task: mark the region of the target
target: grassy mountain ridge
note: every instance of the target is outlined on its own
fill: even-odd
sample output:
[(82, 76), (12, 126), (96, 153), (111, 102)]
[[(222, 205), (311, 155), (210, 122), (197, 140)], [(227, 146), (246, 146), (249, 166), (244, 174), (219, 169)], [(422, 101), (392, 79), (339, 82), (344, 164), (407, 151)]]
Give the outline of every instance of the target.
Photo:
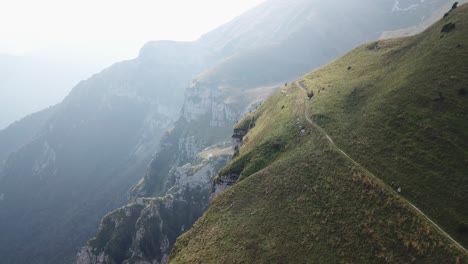
[[(468, 199), (468, 193), (461, 190), (460, 186), (468, 186), (466, 174), (468, 170), (468, 125), (467, 118), (468, 98), (463, 93), (468, 83), (468, 65), (464, 59), (468, 57), (467, 40), (468, 27), (466, 20), (468, 7), (464, 6), (422, 34), (409, 38), (376, 42), (359, 48), (341, 59), (339, 63), (325, 67), (305, 77), (304, 83), (318, 95), (310, 111), (320, 126), (324, 127), (343, 149), (357, 159), (362, 161), (368, 169), (375, 172), (389, 184), (393, 181), (402, 186), (405, 196), (420, 206), (440, 223), (447, 227), (448, 231), (462, 241), (464, 245), (468, 245), (468, 234), (459, 231), (467, 224), (468, 214), (465, 203)], [(452, 31), (447, 33), (440, 32), (444, 26), (453, 22), (457, 27)], [(318, 90), (331, 85), (328, 91), (318, 94)], [(332, 91), (340, 91), (336, 96)], [(375, 149), (375, 145), (384, 147)], [(352, 70), (347, 70), (348, 64)]]
[[(266, 101), (257, 111), (245, 117), (235, 128), (240, 129), (254, 119), (254, 126), (244, 138), (244, 143), (235, 159), (221, 171), (220, 175), (237, 175), (240, 182), (215, 198), (207, 213), (184, 235), (178, 239), (170, 258), (170, 263), (461, 263), (468, 261), (466, 253), (457, 247), (388, 187), (393, 182), (403, 189), (402, 195), (417, 206), (454, 238), (466, 247), (466, 201), (468, 142), (468, 95), (468, 48), (468, 5), (463, 5), (422, 33), (412, 37), (379, 41), (361, 46), (334, 62), (302, 78), (300, 83), (315, 95), (307, 105), (305, 94), (297, 85), (286, 87)], [(304, 111), (331, 136), (338, 146), (388, 185), (384, 185), (371, 177), (360, 167), (346, 159), (333, 148), (326, 137), (306, 120)]]
[[(384, 31), (405, 27), (418, 23), (446, 2), (438, 0), (423, 3), (418, 0), (410, 0), (419, 8), (413, 12), (393, 12), (391, 8), (393, 1), (386, 0), (372, 1), (351, 1), (338, 5), (329, 2), (304, 0), (286, 1), (272, 0), (209, 34), (196, 42), (202, 46), (208, 46), (214, 57), (223, 54), (223, 59), (207, 68), (194, 79), (186, 91), (184, 105), (180, 119), (161, 142), (161, 149), (153, 158), (143, 179), (138, 182), (130, 192), (130, 202), (157, 196), (164, 196), (174, 183), (171, 171), (182, 171), (188, 163), (193, 164), (198, 152), (215, 144), (220, 144), (229, 139), (232, 126), (242, 114), (251, 109), (279, 84), (296, 78), (343, 53), (347, 50), (369, 39), (375, 39)], [(266, 165), (273, 159), (279, 158), (280, 153), (264, 156), (271, 148), (282, 150), (291, 138), (284, 138), (279, 134), (263, 144), (262, 149), (248, 157), (256, 158), (255, 162), (249, 162), (249, 158), (243, 157), (246, 164), (245, 177)], [(108, 251), (89, 243), (79, 259), (79, 263), (96, 263), (101, 253), (108, 254), (109, 259), (117, 259), (114, 250)], [(103, 244), (122, 247), (122, 251), (135, 252), (133, 247), (115, 242), (100, 233), (96, 236), (102, 238)], [(142, 233), (132, 229), (127, 231), (130, 238), (137, 240), (143, 233), (152, 237), (152, 229), (145, 229)], [(161, 262), (166, 259), (164, 254), (158, 256), (146, 255), (143, 259), (149, 262)], [(211, 194), (209, 189), (194, 190), (189, 186), (198, 197), (207, 197)], [(140, 244), (153, 249), (153, 253), (159, 251), (158, 243), (145, 243)], [(200, 204), (204, 210), (208, 205), (208, 199), (201, 199)], [(152, 226), (153, 218), (143, 218), (145, 223)], [(185, 171), (179, 175), (183, 178), (191, 178)], [(138, 263), (133, 257), (127, 259), (129, 263)], [(155, 52), (150, 54), (157, 57), (165, 55)], [(113, 235), (119, 235), (118, 230), (113, 230)], [(191, 226), (193, 222), (186, 222), (185, 226)], [(146, 54), (146, 48), (142, 48), (142, 54)], [(166, 248), (162, 251), (169, 252), (171, 248)], [(210, 186), (211, 178), (205, 182)], [(186, 231), (179, 229), (179, 235)], [(166, 222), (173, 219), (165, 219), (161, 219)], [(172, 239), (168, 247), (172, 247)], [(278, 145), (275, 140), (281, 141)]]

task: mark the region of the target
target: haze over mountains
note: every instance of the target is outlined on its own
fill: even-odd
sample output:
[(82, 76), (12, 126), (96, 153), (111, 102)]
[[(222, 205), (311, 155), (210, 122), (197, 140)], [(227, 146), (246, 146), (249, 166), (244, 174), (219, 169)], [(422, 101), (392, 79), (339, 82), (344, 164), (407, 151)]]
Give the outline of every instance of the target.
[(92, 58), (88, 57), (84, 58), (76, 54), (67, 54), (65, 58), (52, 57), (52, 54), (38, 56), (37, 54), (21, 55), (14, 55), (0, 54), (0, 104), (2, 107), (0, 114), (0, 130), (28, 115), (59, 103), (71, 90), (78, 82), (90, 77), (93, 74), (110, 65), (113, 61), (109, 58), (105, 58), (95, 55)]
[[(354, 0), (339, 4), (323, 1), (298, 0), (290, 1), (270, 0), (193, 42), (157, 41), (147, 43), (135, 59), (117, 63), (75, 86), (68, 96), (56, 106), (34, 114), (0, 132), (0, 256), (8, 263), (109, 263), (165, 263), (177, 238), (191, 227), (208, 207), (212, 193), (212, 182), (220, 169), (230, 160), (232, 127), (245, 114), (255, 110), (266, 98), (283, 85), (338, 57), (358, 45), (394, 31), (408, 32), (446, 12), (452, 4), (441, 0), (426, 1)], [(175, 259), (186, 259), (179, 243)], [(105, 215), (102, 221), (98, 231), (99, 219)]]

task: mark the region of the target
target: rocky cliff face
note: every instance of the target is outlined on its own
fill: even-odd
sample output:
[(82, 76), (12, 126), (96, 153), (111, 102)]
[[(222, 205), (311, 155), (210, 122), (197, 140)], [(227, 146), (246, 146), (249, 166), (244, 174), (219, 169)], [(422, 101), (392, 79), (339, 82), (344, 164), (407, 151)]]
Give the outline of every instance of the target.
[[(225, 190), (231, 186), (233, 186), (238, 180), (240, 176), (239, 174), (235, 174), (231, 173), (224, 174), (220, 173), (213, 181), (212, 193), (211, 198), (212, 199)], [(233, 157), (239, 156), (239, 150), (243, 143), (243, 139), (254, 125), (254, 121), (250, 119), (248, 126), (246, 127), (235, 128), (232, 137), (232, 148), (234, 152)]]
[[(181, 117), (176, 123), (174, 129), (167, 133), (161, 142), (161, 149), (155, 156), (149, 166), (144, 178), (134, 186), (130, 192), (130, 207), (148, 201), (142, 210), (137, 220), (131, 220), (132, 216), (128, 216), (126, 220), (103, 220), (97, 237), (89, 241), (87, 246), (83, 248), (78, 257), (78, 263), (95, 264), (102, 260), (108, 263), (164, 263), (177, 237), (187, 230), (202, 214), (209, 205), (212, 189), (212, 182), (220, 168), (226, 164), (232, 157), (233, 149), (229, 142), (228, 132), (237, 120), (263, 98), (256, 96), (238, 103), (232, 103), (229, 99), (232, 95), (223, 91), (217, 85), (202, 83), (194, 83), (187, 91)], [(112, 239), (121, 232), (114, 228), (105, 227), (107, 222), (112, 223), (117, 221), (132, 222), (125, 231), (129, 243), (125, 244)], [(122, 251), (126, 252), (124, 257), (118, 257), (116, 251), (111, 249), (115, 243), (120, 244)], [(138, 229), (138, 223), (144, 223), (148, 226), (158, 226), (157, 230), (150, 228)], [(107, 218), (115, 216), (122, 217), (121, 208), (108, 215)], [(158, 223), (174, 223), (167, 227), (163, 227)], [(159, 217), (148, 216), (146, 212), (151, 212)], [(160, 199), (172, 201), (163, 205)], [(146, 247), (147, 253), (137, 246)], [(270, 87), (266, 91), (273, 91)], [(95, 241), (102, 241), (98, 245)], [(112, 235), (106, 235), (108, 231)], [(150, 238), (141, 240), (146, 237)]]
[(143, 197), (163, 195), (168, 188), (173, 184), (169, 176), (171, 171), (187, 163), (192, 163), (200, 152), (207, 148), (229, 142), (229, 132), (234, 124), (238, 120), (246, 113), (253, 109), (272, 92), (277, 88), (273, 87), (259, 88), (255, 97), (249, 94), (233, 96), (233, 91), (226, 92), (221, 89), (221, 85), (217, 84), (201, 82), (194, 82), (191, 87), (187, 89), (184, 105), (181, 116), (174, 129), (166, 135), (161, 144), (162, 148), (153, 159), (144, 177), (131, 191), (131, 197)]
[[(77, 259), (77, 264), (126, 263), (140, 263), (145, 264), (166, 263), (168, 256), (177, 237), (189, 229), (194, 222), (198, 219), (207, 207), (211, 190), (209, 186), (216, 173), (230, 158), (230, 152), (220, 155), (208, 155), (203, 158), (198, 156), (193, 164), (189, 163), (170, 169), (168, 180), (174, 184), (166, 191), (166, 195), (160, 198), (136, 198), (134, 203), (125, 206), (107, 215), (102, 221), (96, 238), (90, 240), (87, 246), (82, 248)], [(204, 151), (209, 153), (210, 149)]]
[(202, 80), (194, 83), (187, 89), (185, 103), (182, 112), (182, 117), (188, 122), (196, 121), (205, 117), (209, 118), (209, 127), (226, 127), (233, 123), (239, 116), (239, 110), (234, 108), (237, 106), (230, 105), (225, 103), (223, 92), (217, 84), (204, 83)]

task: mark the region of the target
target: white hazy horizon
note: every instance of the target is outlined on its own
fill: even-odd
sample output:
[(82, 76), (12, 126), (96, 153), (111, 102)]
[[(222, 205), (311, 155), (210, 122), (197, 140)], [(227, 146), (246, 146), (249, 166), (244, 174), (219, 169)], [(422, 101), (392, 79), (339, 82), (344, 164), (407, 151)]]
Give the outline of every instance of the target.
[(0, 130), (25, 116), (60, 102), (80, 80), (84, 80), (116, 62), (135, 58), (145, 43), (160, 40), (189, 41), (197, 40), (202, 35), (226, 23), (265, 0), (200, 0), (196, 1), (186, 0), (0, 0)]
[(136, 57), (140, 48), (148, 41), (161, 40), (192, 41), (197, 39), (202, 35), (229, 21), (264, 1), (265, 0), (201, 0), (195, 1), (183, 0), (47, 0), (0, 0), (0, 54), (5, 54), (25, 56), (52, 56), (56, 53), (67, 53), (71, 51), (75, 51), (80, 54), (98, 54), (108, 57), (115, 57), (116, 60), (129, 59)]

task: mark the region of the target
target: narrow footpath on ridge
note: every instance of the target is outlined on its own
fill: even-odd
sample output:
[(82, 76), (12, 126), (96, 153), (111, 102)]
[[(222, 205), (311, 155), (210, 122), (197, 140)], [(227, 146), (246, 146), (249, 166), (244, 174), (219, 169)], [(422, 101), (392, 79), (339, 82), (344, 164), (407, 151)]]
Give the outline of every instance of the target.
[[(305, 94), (305, 107), (304, 112), (305, 118), (311, 125), (322, 133), (327, 139), (333, 148), (345, 158), (350, 161), (358, 167), (368, 175), (376, 180), (382, 185), (389, 189), (394, 190), (379, 178), (372, 173), (367, 170), (364, 166), (357, 162), (353, 159), (345, 152), (336, 145), (332, 139), (326, 132), (323, 128), (316, 124), (309, 115), (308, 110), (309, 110), (307, 96), (307, 88), (302, 85), (298, 80), (294, 84), (303, 90)], [(460, 249), (466, 254), (468, 254), (468, 251), (460, 244), (448, 234), (438, 225), (433, 221), (425, 214), (418, 208), (404, 197), (400, 195), (399, 197), (405, 202), (420, 215), (429, 221), (438, 231), (452, 242), (456, 247)]]

